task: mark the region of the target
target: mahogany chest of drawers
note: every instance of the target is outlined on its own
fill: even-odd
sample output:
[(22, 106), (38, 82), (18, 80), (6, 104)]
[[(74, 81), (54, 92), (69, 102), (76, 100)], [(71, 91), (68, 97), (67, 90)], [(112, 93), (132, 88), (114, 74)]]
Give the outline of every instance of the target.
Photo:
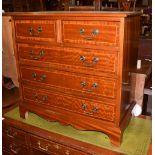
[(135, 103), (130, 100), (130, 90), (126, 90), (126, 86), (130, 85), (130, 69), (135, 66), (137, 61), (137, 57), (139, 30), (139, 17), (138, 13), (102, 12), (45, 12), (43, 13), (12, 13), (14, 45), (16, 54), (19, 77), (21, 97), (20, 108), (20, 116), (26, 118), (29, 111), (33, 112), (47, 119), (54, 121), (58, 121), (65, 125), (69, 124), (79, 129), (86, 130), (95, 130), (103, 132), (107, 134), (113, 144), (118, 145), (120, 144), (123, 131), (130, 120), (131, 111)]

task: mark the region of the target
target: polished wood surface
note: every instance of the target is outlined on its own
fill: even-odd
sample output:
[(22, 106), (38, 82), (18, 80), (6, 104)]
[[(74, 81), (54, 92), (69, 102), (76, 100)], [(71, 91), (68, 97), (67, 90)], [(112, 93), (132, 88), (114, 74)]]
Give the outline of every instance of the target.
[[(62, 155), (66, 154), (77, 155), (89, 155), (93, 154), (100, 155), (124, 155), (121, 153), (116, 152), (106, 149), (102, 148), (80, 141), (55, 133), (49, 132), (46, 130), (41, 129), (34, 126), (29, 125), (16, 120), (15, 120), (5, 117), (5, 120), (3, 120), (3, 129), (2, 127), (3, 135), (3, 154), (6, 155), (11, 153), (12, 154), (17, 154), (22, 155), (20, 154), (35, 155), (56, 154)], [(21, 132), (22, 134), (24, 133), (23, 137), (21, 137)], [(10, 131), (14, 131), (15, 132), (10, 132)], [(8, 133), (10, 134), (5, 134)], [(22, 138), (24, 137), (25, 139)]]
[[(140, 17), (138, 16), (133, 16), (135, 17), (128, 18), (125, 20), (124, 21), (124, 28), (125, 26), (124, 33), (124, 39), (123, 54), (122, 73), (122, 92), (121, 113), (121, 118), (122, 120), (124, 116), (128, 110), (126, 107), (129, 107), (131, 103), (130, 98), (131, 92), (125, 90), (125, 87), (131, 85), (131, 77), (132, 69), (136, 67), (137, 66), (138, 52), (137, 54), (138, 48), (139, 31), (140, 21)], [(132, 89), (131, 91), (133, 91)]]
[[(125, 17), (141, 15), (141, 13), (139, 12), (134, 12), (128, 11), (124, 12), (120, 11), (104, 11), (102, 12), (98, 11), (92, 12), (94, 11), (77, 11), (73, 12), (67, 11), (39, 11), (41, 12), (37, 11), (39, 12), (10, 12), (4, 13), (1, 15), (7, 16), (9, 15), (14, 16), (14, 19), (23, 19), (23, 15), (24, 17), (24, 19), (33, 19), (37, 19), (38, 15), (40, 18), (38, 19), (46, 19), (50, 17), (51, 16), (51, 18), (49, 19), (57, 19), (54, 17), (75, 17), (73, 16), (80, 17), (82, 15), (84, 17), (88, 17), (86, 18), (91, 17), (114, 17), (116, 18), (111, 21), (119, 20), (115, 17)], [(33, 15), (33, 17), (32, 18), (29, 16), (27, 15)], [(52, 16), (50, 15), (52, 14), (55, 16)]]
[[(42, 106), (44, 107), (45, 105), (49, 106), (49, 108), (54, 106), (55, 107), (59, 108), (57, 109), (62, 109), (73, 112), (90, 116), (96, 118), (102, 119), (104, 120), (108, 120), (113, 122), (114, 120), (115, 113), (115, 109), (113, 105), (109, 105), (109, 102), (104, 101), (104, 100), (101, 102), (94, 100), (94, 103), (93, 100), (88, 100), (80, 99), (73, 97), (68, 96), (68, 95), (52, 93), (50, 92), (38, 90), (26, 87), (25, 86), (23, 91), (24, 93), (24, 100), (28, 106), (28, 104), (33, 104)], [(51, 104), (54, 103), (56, 104)]]
[(14, 141), (12, 140), (16, 139), (20, 139), (21, 141), (21, 143), (26, 144), (26, 137), (25, 132), (24, 132), (21, 130), (8, 126), (4, 124), (3, 127), (3, 135), (10, 138), (10, 140)]
[(139, 18), (139, 14), (135, 13), (126, 13), (114, 12), (108, 13), (94, 12), (75, 12), (73, 13), (66, 12), (40, 13), (13, 13), (12, 15), (13, 21), (15, 50), (18, 63), (18, 68), (21, 94), (20, 111), (21, 117), (26, 118), (29, 111), (33, 112), (49, 120), (56, 120), (64, 124), (69, 124), (79, 129), (102, 131), (108, 135), (114, 145), (120, 145), (123, 131), (127, 125), (130, 119), (132, 109), (135, 103), (129, 99), (130, 93), (125, 91), (124, 87), (128, 82), (130, 69), (136, 64), (137, 58), (137, 47)]
[(27, 147), (17, 141), (13, 141), (9, 140), (9, 138), (4, 136), (2, 137), (4, 141), (3, 142), (3, 149), (4, 155), (6, 153), (11, 154), (9, 153), (13, 154), (17, 154), (19, 155), (23, 154), (23, 155), (28, 153), (29, 151)]
[[(64, 48), (55, 46), (50, 48), (46, 46), (23, 44), (18, 44), (19, 58), (20, 63), (24, 65), (37, 66), (41, 67), (44, 63), (44, 66), (48, 67), (50, 66), (54, 68), (59, 68), (59, 69), (68, 71), (72, 70), (72, 72), (78, 72), (84, 73), (89, 69), (88, 75), (89, 74), (96, 75), (103, 74), (108, 77), (115, 76), (117, 76), (117, 71), (116, 67), (118, 60), (118, 53), (117, 51), (113, 51), (103, 50), (105, 51), (95, 49), (71, 48)], [(40, 63), (36, 62), (37, 59)], [(78, 71), (77, 70), (78, 67)]]
[(37, 40), (42, 41), (40, 40), (49, 41), (55, 41), (56, 36), (55, 31), (55, 27), (56, 21), (48, 20), (43, 21), (43, 20), (36, 21), (28, 20), (17, 20), (15, 21), (16, 33), (16, 38), (20, 40)]
[[(88, 21), (80, 21), (74, 20), (72, 21), (68, 20), (62, 21), (62, 25), (63, 29), (62, 28), (63, 33), (63, 37), (62, 41), (65, 43), (84, 44), (94, 45), (105, 46), (118, 46), (119, 38), (119, 22), (105, 21), (89, 21), (89, 18)], [(70, 34), (74, 34), (75, 35), (70, 35)], [(81, 33), (78, 32), (81, 31)], [(96, 35), (95, 33), (96, 31)]]
[(61, 154), (65, 154), (80, 155), (86, 155), (87, 153), (82, 152), (63, 145), (53, 142), (49, 141), (50, 140), (45, 140), (45, 139), (34, 136), (30, 136), (31, 144), (32, 142), (32, 147), (37, 149), (41, 151), (43, 150), (47, 152), (48, 153)]
[(45, 89), (46, 85), (53, 87), (57, 87), (58, 89), (62, 89), (66, 91), (73, 92), (71, 91), (79, 93), (82, 95), (87, 94), (84, 96), (91, 95), (89, 94), (96, 96), (101, 96), (114, 99), (116, 96), (116, 81), (113, 79), (102, 78), (102, 80), (99, 79), (101, 78), (93, 77), (88, 77), (84, 75), (79, 75), (81, 76), (75, 75), (77, 74), (70, 73), (54, 70), (49, 72), (49, 71), (33, 69), (34, 68), (21, 68), (21, 75), (22, 81), (35, 82), (36, 85), (40, 85), (39, 84), (44, 86)]

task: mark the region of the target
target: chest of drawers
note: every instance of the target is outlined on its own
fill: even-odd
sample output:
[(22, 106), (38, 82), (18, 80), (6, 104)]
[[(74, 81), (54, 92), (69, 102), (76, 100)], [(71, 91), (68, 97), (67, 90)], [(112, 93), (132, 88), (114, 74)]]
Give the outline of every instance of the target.
[(130, 120), (131, 111), (135, 103), (130, 100), (130, 91), (124, 88), (130, 84), (130, 69), (136, 65), (137, 57), (137, 45), (139, 33), (139, 17), (138, 13), (100, 12), (54, 12), (52, 13), (16, 13), (12, 14), (14, 43), (16, 54), (21, 94), (20, 111), (21, 117), (26, 118), (29, 111), (33, 112), (47, 119), (59, 122), (66, 125), (71, 125), (79, 129), (86, 130), (95, 130), (103, 132), (107, 134), (114, 145), (120, 145), (123, 131)]

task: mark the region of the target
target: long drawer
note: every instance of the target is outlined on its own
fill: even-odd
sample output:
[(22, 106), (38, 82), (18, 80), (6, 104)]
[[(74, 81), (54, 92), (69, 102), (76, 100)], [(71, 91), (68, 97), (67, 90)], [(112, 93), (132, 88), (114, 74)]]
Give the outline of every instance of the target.
[[(34, 60), (29, 64), (34, 65), (41, 65), (44, 63), (50, 63), (56, 66), (60, 66), (61, 64), (62, 69), (66, 69), (71, 68), (69, 69), (77, 70), (77, 72), (81, 72), (81, 70), (88, 70), (90, 71), (86, 73), (89, 74), (95, 74), (96, 72), (100, 72), (104, 75), (117, 75), (118, 57), (118, 52), (112, 51), (97, 50), (89, 49), (65, 48), (57, 47), (49, 48), (45, 46), (34, 45), (34, 46), (26, 44), (18, 44), (18, 47), (19, 59), (21, 62), (25, 60)], [(39, 61), (41, 63), (36, 63)]]
[(43, 151), (47, 153), (53, 154), (53, 153), (57, 155), (88, 155), (88, 153), (85, 153), (80, 151), (66, 146), (50, 141), (46, 140), (42, 138), (41, 138), (31, 135), (30, 138), (32, 147), (37, 149), (41, 151)]
[(115, 98), (116, 96), (116, 88), (117, 80), (113, 79), (109, 79), (96, 77), (84, 76), (76, 74), (66, 72), (55, 70), (51, 70), (51, 71), (39, 69), (22, 67), (20, 68), (21, 74), (21, 78), (23, 82), (25, 80), (34, 82), (38, 85), (44, 84), (44, 86), (48, 85), (46, 86), (56, 87), (60, 89), (65, 89), (65, 90), (70, 92), (75, 91), (83, 95), (91, 94), (92, 95), (105, 97), (110, 98)]
[(111, 21), (99, 21), (83, 20), (79, 19), (75, 20), (71, 19), (73, 20), (63, 20), (62, 23), (62, 41), (65, 43), (71, 43), (81, 46), (88, 46), (92, 45), (101, 46), (119, 46), (119, 28), (120, 24), (119, 22)]
[(99, 101), (86, 99), (69, 96), (59, 93), (46, 91), (41, 89), (39, 90), (36, 88), (32, 88), (23, 86), (23, 90), (24, 100), (29, 103), (31, 104), (35, 104), (37, 106), (44, 106), (55, 107), (61, 109), (67, 110), (72, 112), (81, 114), (89, 116), (95, 118), (106, 120), (113, 122), (115, 117), (115, 111), (114, 100), (113, 102), (111, 101), (105, 100)]
[(56, 36), (57, 38), (56, 31), (56, 21), (54, 20), (15, 20), (16, 34), (15, 32), (16, 39), (22, 40), (37, 41), (41, 41), (56, 42)]

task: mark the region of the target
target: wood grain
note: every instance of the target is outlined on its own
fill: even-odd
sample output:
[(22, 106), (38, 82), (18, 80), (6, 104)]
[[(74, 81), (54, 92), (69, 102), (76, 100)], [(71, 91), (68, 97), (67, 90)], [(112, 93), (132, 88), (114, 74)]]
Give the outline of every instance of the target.
[[(24, 119), (29, 111), (33, 112), (47, 119), (59, 121), (64, 124), (70, 124), (79, 129), (102, 131), (108, 135), (114, 145), (120, 145), (123, 132), (131, 118), (131, 111), (134, 105), (134, 101), (130, 101), (130, 91), (126, 91), (125, 86), (126, 82), (130, 85), (130, 78), (129, 74), (131, 69), (136, 64), (137, 56), (139, 16), (139, 13), (101, 12), (70, 12), (34, 13), (12, 13), (14, 24), (14, 34), (16, 57), (18, 62), (20, 87), (21, 91), (20, 114)], [(37, 32), (40, 26), (42, 27), (42, 31)], [(33, 30), (29, 31), (28, 27), (32, 27)], [(89, 108), (85, 111), (85, 105)], [(32, 91), (37, 97), (34, 98)], [(46, 96), (48, 96), (49, 101), (47, 101)], [(94, 107), (101, 110), (93, 109)]]
[[(74, 70), (74, 72), (84, 72), (80, 70), (88, 70), (89, 68), (89, 72), (86, 74), (91, 74), (95, 75), (94, 71), (95, 72), (102, 72), (102, 76), (104, 73), (107, 77), (110, 73), (110, 76), (117, 76), (117, 71), (116, 67), (118, 63), (118, 52), (116, 51), (99, 50), (74, 48), (64, 48), (55, 46), (50, 48), (46, 46), (34, 45), (33, 46), (28, 44), (18, 44), (18, 49), (19, 59), (20, 63), (29, 62), (31, 62), (27, 60), (32, 60), (30, 66), (36, 65), (35, 64), (35, 62), (39, 65), (37, 61), (39, 61), (40, 65), (46, 63), (49, 65), (57, 66), (58, 64), (62, 69), (62, 70), (70, 68)], [(43, 50), (44, 55), (40, 56), (40, 54)], [(84, 57), (84, 60), (79, 60)], [(103, 71), (102, 67), (103, 68), (105, 69)], [(96, 62), (93, 60), (97, 60)]]
[(59, 109), (62, 109), (77, 113), (85, 115), (92, 117), (101, 119), (111, 121), (113, 122), (115, 118), (115, 112), (114, 103), (113, 101), (113, 105), (109, 105), (109, 102), (104, 101), (104, 99), (103, 98), (102, 102), (89, 100), (90, 99), (80, 99), (76, 97), (76, 98), (72, 96), (67, 96), (63, 94), (57, 94), (53, 92), (53, 93), (41, 90), (34, 89), (26, 87), (23, 88), (24, 95), (24, 99), (26, 103), (42, 106), (46, 105), (50, 107), (55, 107)]
[[(8, 126), (14, 128), (18, 128), (16, 129), (21, 130), (26, 133), (25, 134), (27, 142), (27, 145), (25, 145), (28, 149), (26, 153), (28, 154), (33, 152), (34, 155), (41, 155), (45, 154), (45, 151), (38, 149), (38, 145), (36, 144), (37, 143), (33, 144), (33, 140), (35, 141), (36, 143), (36, 140), (41, 140), (41, 142), (46, 142), (43, 144), (51, 143), (55, 145), (58, 148), (57, 146), (61, 146), (70, 150), (71, 150), (73, 154), (75, 149), (76, 154), (78, 152), (89, 155), (91, 154), (102, 155), (100, 154), (111, 155), (124, 155), (121, 153), (116, 152), (103, 148), (90, 144), (80, 141), (55, 133), (50, 132), (46, 130), (41, 129), (31, 125), (26, 124), (22, 122), (5, 117), (5, 120), (3, 121), (3, 125)], [(3, 147), (3, 152), (7, 152), (9, 154), (8, 152), (10, 152), (10, 149), (6, 151), (6, 149), (7, 148)], [(17, 144), (21, 142), (19, 138)], [(4, 138), (6, 137), (2, 137)], [(33, 139), (32, 141), (32, 137)], [(6, 139), (2, 139), (4, 140)], [(7, 144), (8, 146), (8, 143)]]
[[(99, 21), (65, 21), (62, 21), (63, 30), (62, 28), (63, 36), (63, 42), (66, 43), (82, 44), (97, 45), (104, 46), (102, 45), (117, 46), (118, 44), (118, 30), (119, 22), (115, 22)], [(98, 30), (98, 34), (94, 35), (92, 35), (93, 30)], [(82, 35), (80, 34), (80, 30), (82, 29), (84, 30), (84, 34)], [(74, 34), (75, 35), (70, 35), (70, 34)]]
[[(18, 39), (31, 40), (29, 41), (35, 40), (39, 40), (52, 41), (56, 41), (56, 21), (46, 20), (45, 21), (39, 20), (26, 20), (20, 21), (22, 20), (17, 20), (15, 21), (16, 31), (16, 38)], [(39, 26), (42, 30), (40, 33), (38, 30)], [(33, 29), (31, 30), (32, 32), (29, 31), (29, 29)]]
[[(79, 76), (75, 74), (64, 72), (56, 70), (48, 71), (38, 69), (28, 68), (23, 68), (22, 66), (21, 71), (21, 77), (24, 82), (24, 80), (34, 82), (37, 84), (35, 85), (44, 84), (44, 87), (46, 87), (46, 85), (50, 85), (51, 87), (64, 88), (69, 91), (75, 91), (84, 95), (85, 94), (91, 94), (97, 96), (101, 96), (110, 98), (114, 99), (116, 96), (116, 82), (118, 82), (114, 79), (110, 79), (102, 78), (102, 79), (95, 77), (89, 77), (82, 75), (84, 76)], [(36, 75), (36, 77), (32, 77), (35, 75)], [(42, 77), (46, 76), (45, 77), (45, 78)], [(96, 88), (95, 86), (96, 84)]]

